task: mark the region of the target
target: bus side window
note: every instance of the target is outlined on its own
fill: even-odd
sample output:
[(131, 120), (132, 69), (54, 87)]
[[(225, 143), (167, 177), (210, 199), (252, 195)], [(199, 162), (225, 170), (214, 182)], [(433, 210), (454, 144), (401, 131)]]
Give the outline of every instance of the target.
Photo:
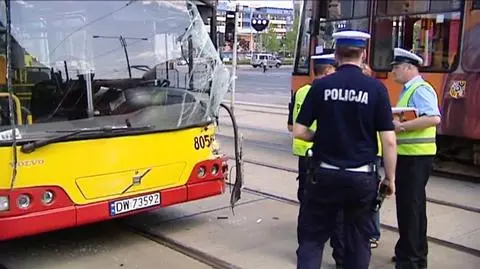
[[(436, 10), (418, 14), (398, 14), (388, 15), (389, 12), (403, 13), (388, 8), (382, 12), (376, 12), (383, 14), (380, 16), (375, 16), (374, 28), (371, 40), (373, 41), (372, 48), (371, 66), (376, 71), (387, 71), (391, 69), (390, 64), (392, 57), (392, 51), (394, 47), (401, 47), (414, 52), (423, 58), (424, 63), (421, 71), (446, 72), (451, 71), (458, 66), (453, 65), (455, 55), (459, 52), (461, 29), (461, 18), (460, 5), (455, 4), (456, 0), (451, 2), (446, 1), (447, 5), (441, 3), (434, 5), (430, 5), (430, 10)], [(425, 6), (423, 4), (405, 9), (408, 13), (410, 9), (414, 11), (423, 10)], [(448, 10), (440, 12), (438, 10)], [(390, 0), (387, 6), (390, 6)]]

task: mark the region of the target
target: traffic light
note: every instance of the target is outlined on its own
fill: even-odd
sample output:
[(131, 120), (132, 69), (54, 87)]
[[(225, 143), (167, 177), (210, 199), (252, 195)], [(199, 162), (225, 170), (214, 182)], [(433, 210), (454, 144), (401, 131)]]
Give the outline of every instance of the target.
[(268, 24), (269, 24), (269, 20), (267, 19), (258, 18), (254, 18), (251, 20), (251, 24), (254, 29), (258, 32), (260, 32), (267, 28)]
[(236, 29), (235, 20), (236, 12), (234, 11), (228, 11), (226, 12), (225, 29), (225, 41), (228, 42), (234, 42), (235, 31)]

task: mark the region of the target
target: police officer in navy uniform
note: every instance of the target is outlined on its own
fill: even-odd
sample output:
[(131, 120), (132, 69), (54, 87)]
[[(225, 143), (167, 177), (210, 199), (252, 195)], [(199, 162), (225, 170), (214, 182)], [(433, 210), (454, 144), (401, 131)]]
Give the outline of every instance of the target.
[[(302, 209), (302, 205), (305, 182), (306, 182), (307, 164), (306, 154), (308, 149), (312, 148), (312, 142), (308, 142), (294, 138), (292, 142), (292, 151), (293, 155), (298, 156), (298, 187), (297, 196), (300, 203), (300, 212)], [(337, 217), (337, 224), (330, 238), (330, 246), (334, 249), (332, 254), (338, 269), (343, 265), (344, 250), (343, 252), (343, 216), (341, 211)], [(335, 72), (335, 57), (333, 53), (323, 53), (312, 56), (311, 59), (313, 60), (314, 66), (313, 70), (315, 75), (315, 79), (319, 79)], [(288, 121), (289, 131), (292, 131), (293, 123), (296, 119), (304, 101), (306, 96), (311, 88), (311, 84), (306, 84), (297, 90), (293, 96), (292, 102), (289, 107), (289, 116)], [(310, 130), (315, 132), (317, 129), (316, 121), (310, 126)], [(326, 52), (330, 52), (327, 49)]]
[[(391, 195), (394, 191), (396, 156), (396, 141), (392, 119), (392, 114), (387, 91), (384, 85), (379, 81), (362, 73), (361, 64), (366, 55), (365, 50), (370, 34), (356, 31), (343, 31), (332, 34), (336, 40), (335, 56), (339, 65), (335, 73), (313, 82), (312, 87), (307, 95), (293, 128), (293, 137), (308, 141), (313, 141), (313, 176), (309, 177), (306, 183), (303, 203), (299, 218), (299, 246), (297, 250), (297, 269), (317, 269), (321, 267), (324, 244), (335, 228), (336, 216), (340, 210), (344, 213), (344, 242), (345, 248), (344, 269), (368, 269), (371, 253), (369, 239), (372, 234), (373, 203), (377, 194), (378, 184), (375, 162), (378, 149), (376, 131), (380, 134), (386, 176), (382, 183), (387, 185), (387, 195)], [(315, 133), (308, 129), (315, 120), (320, 128)]]
[(418, 112), (417, 117), (411, 120), (398, 119), (394, 120), (395, 130), (397, 134), (397, 149), (398, 159), (396, 171), (396, 204), (399, 233), (399, 239), (395, 247), (395, 253), (396, 269), (418, 269), (427, 267), (427, 255), (428, 251), (427, 236), (426, 195), (425, 188), (432, 168), (434, 155), (436, 154), (436, 127), (441, 121), (437, 95), (433, 87), (420, 76), (418, 68), (423, 64), (422, 58), (411, 52), (400, 48), (395, 48), (392, 73), (396, 82), (404, 85), (397, 106), (415, 108)]

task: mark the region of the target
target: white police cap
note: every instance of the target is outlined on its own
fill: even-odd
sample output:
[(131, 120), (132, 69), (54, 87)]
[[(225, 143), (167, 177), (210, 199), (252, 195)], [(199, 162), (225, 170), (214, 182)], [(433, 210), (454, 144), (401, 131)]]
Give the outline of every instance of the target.
[(359, 31), (355, 31), (347, 30), (345, 31), (340, 31), (335, 33), (334, 32), (332, 36), (336, 41), (336, 46), (340, 46), (359, 47), (364, 48), (367, 44), (367, 40), (370, 39), (370, 34), (363, 32)]
[(390, 65), (394, 65), (402, 63), (408, 63), (412, 64), (416, 66), (421, 66), (423, 63), (423, 59), (414, 53), (411, 52), (401, 48), (394, 48), (394, 53), (393, 60)]
[(315, 65), (323, 64), (327, 64), (334, 65), (335, 63), (335, 58), (334, 54), (324, 54), (322, 55), (315, 55), (310, 58), (313, 60)]

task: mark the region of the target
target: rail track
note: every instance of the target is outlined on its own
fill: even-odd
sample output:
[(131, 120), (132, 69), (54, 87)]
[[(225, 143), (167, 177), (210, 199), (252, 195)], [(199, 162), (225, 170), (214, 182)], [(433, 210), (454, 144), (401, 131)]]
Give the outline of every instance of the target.
[[(480, 175), (469, 173), (467, 173), (463, 170), (467, 169), (463, 166), (459, 168), (452, 166), (452, 169), (443, 168), (438, 165), (438, 160), (434, 165), (434, 170), (432, 171), (432, 175), (459, 181), (467, 182), (480, 183)], [(270, 142), (255, 140), (246, 138), (244, 139), (245, 143), (249, 143), (253, 144), (257, 147), (279, 151), (286, 152), (291, 152), (291, 149), (282, 145)], [(260, 132), (272, 134), (277, 135), (287, 135), (286, 130), (285, 132), (251, 126), (239, 126), (239, 129), (245, 131)], [(231, 138), (231, 136), (217, 134), (218, 137)], [(265, 112), (263, 113), (277, 114), (273, 112)], [(225, 124), (225, 127), (230, 126)]]
[[(428, 240), (433, 243), (446, 247), (459, 251), (480, 257), (480, 250), (472, 248), (458, 244), (445, 240), (431, 236), (427, 236)], [(247, 187), (243, 187), (244, 191), (261, 196), (275, 200), (294, 205), (299, 205), (299, 202), (296, 200), (281, 196), (262, 191)], [(480, 209), (463, 205), (440, 200), (429, 198), (427, 196), (427, 202), (440, 205), (454, 208), (468, 211), (476, 213), (480, 213)], [(290, 172), (297, 173), (295, 169), (286, 168), (272, 164), (265, 163), (253, 160), (244, 159), (243, 162), (266, 167), (273, 169)], [(381, 223), (381, 227), (388, 230), (398, 233), (398, 228), (394, 226), (383, 223)]]
[[(196, 260), (213, 268), (220, 269), (240, 269), (241, 267), (202, 251), (179, 242), (160, 233), (151, 231), (146, 227), (142, 227), (126, 224), (127, 228), (136, 233), (156, 243), (169, 248), (184, 255)], [(428, 236), (428, 241), (461, 252), (480, 257), (480, 250), (468, 247), (445, 240), (430, 236)], [(258, 190), (252, 188), (244, 187), (242, 191), (262, 197), (261, 199), (269, 199), (292, 205), (299, 206), (298, 201), (293, 199)], [(480, 209), (459, 204), (427, 198), (427, 202), (451, 207), (476, 213), (480, 213)], [(269, 168), (293, 173), (297, 173), (297, 170), (268, 163), (247, 159), (243, 159), (245, 163), (257, 165)], [(393, 226), (381, 222), (381, 228), (398, 233), (398, 229)], [(197, 212), (191, 215), (181, 217), (179, 218), (189, 217), (220, 209), (224, 209), (229, 206), (212, 209), (207, 211)], [(244, 203), (252, 203), (258, 201), (258, 199), (253, 200)], [(226, 183), (232, 186), (234, 185), (228, 182)], [(175, 221), (175, 218), (168, 221)]]
[[(480, 169), (478, 168), (467, 165), (453, 164), (436, 159), (434, 165), (432, 173), (433, 175), (460, 181), (480, 183)], [(283, 106), (281, 105), (257, 103), (245, 102), (236, 102), (235, 104), (239, 110), (264, 114), (280, 115), (285, 116), (285, 122), (288, 115), (287, 105)], [(254, 127), (238, 126), (242, 129), (247, 129), (251, 131), (266, 132), (271, 133), (273, 132), (277, 134), (286, 134), (286, 132), (265, 129)]]
[[(457, 203), (455, 203), (443, 200), (431, 198), (427, 197), (427, 202), (431, 203), (463, 210), (476, 213), (480, 213), (480, 208), (474, 207), (469, 206)], [(255, 160), (247, 159), (242, 160), (246, 163), (257, 165), (274, 169), (293, 173), (298, 174), (298, 170), (286, 167), (284, 167), (274, 164), (262, 162)], [(232, 160), (232, 157), (228, 157), (231, 158)]]
[(223, 260), (218, 258), (200, 250), (191, 247), (185, 244), (179, 242), (173, 239), (167, 237), (161, 234), (150, 231), (146, 228), (140, 228), (140, 227), (128, 224), (124, 224), (127, 228), (135, 233), (156, 243), (163, 246), (171, 249), (175, 251), (198, 261), (215, 269), (240, 269), (242, 268)]

